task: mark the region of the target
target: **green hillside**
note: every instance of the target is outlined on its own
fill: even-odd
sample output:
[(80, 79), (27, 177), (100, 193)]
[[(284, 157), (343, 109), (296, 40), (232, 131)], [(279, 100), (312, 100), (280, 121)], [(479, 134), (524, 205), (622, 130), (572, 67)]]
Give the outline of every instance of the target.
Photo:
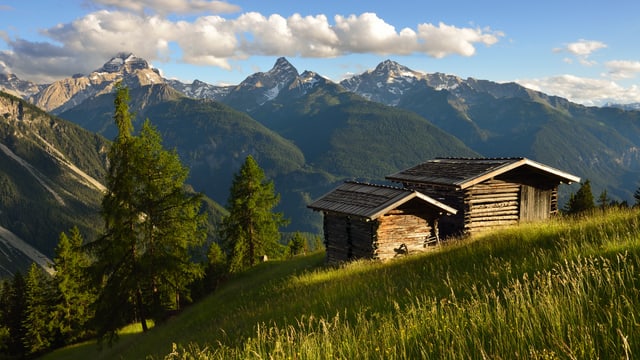
[[(602, 213), (589, 217), (526, 225), (451, 244), (436, 252), (412, 256), (384, 263), (365, 261), (350, 263), (338, 268), (324, 268), (321, 253), (279, 262), (268, 262), (230, 280), (212, 295), (187, 309), (181, 314), (145, 334), (125, 334), (114, 347), (98, 351), (93, 342), (51, 353), (46, 359), (111, 358), (140, 359), (150, 355), (157, 359), (208, 358), (254, 359), (273, 358), (315, 359), (354, 358), (387, 359), (425, 358), (449, 359), (516, 358), (539, 359), (572, 358), (630, 358), (640, 352), (640, 330), (636, 316), (640, 311), (640, 215), (636, 210)], [(169, 356), (174, 342), (178, 345), (173, 357)]]
[(284, 91), (272, 102), (265, 104), (262, 108), (251, 113), (252, 117), (296, 144), (303, 152), (309, 164), (340, 177), (374, 179), (383, 179), (386, 175), (438, 156), (478, 156), (478, 154), (465, 145), (457, 138), (443, 131), (415, 113), (369, 101), (344, 89), (338, 85), (327, 82), (321, 86), (317, 86), (303, 96), (296, 96)]

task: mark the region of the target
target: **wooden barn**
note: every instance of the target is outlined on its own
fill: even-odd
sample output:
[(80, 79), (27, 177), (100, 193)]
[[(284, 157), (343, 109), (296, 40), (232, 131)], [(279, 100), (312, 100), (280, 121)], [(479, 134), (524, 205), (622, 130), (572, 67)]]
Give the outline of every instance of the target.
[(433, 199), (419, 192), (407, 189), (354, 182), (347, 182), (310, 204), (309, 208), (323, 212), (324, 241), (326, 246), (327, 263), (337, 263), (357, 259), (387, 259), (409, 253), (426, 250), (438, 242), (438, 219), (447, 214), (455, 214), (456, 210)]
[(442, 236), (477, 233), (489, 229), (517, 224), (521, 222), (541, 220), (549, 218), (558, 212), (558, 187), (560, 183), (580, 182), (580, 178), (562, 171), (525, 158), (437, 158), (388, 176), (389, 180), (401, 183), (407, 188), (419, 191), (459, 211), (456, 215), (442, 220), (440, 228)]

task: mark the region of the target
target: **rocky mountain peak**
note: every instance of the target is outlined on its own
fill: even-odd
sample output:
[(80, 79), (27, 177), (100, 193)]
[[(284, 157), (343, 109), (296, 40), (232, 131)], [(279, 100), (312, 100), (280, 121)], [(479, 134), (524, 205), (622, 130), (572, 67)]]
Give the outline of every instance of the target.
[(0, 73), (0, 90), (8, 93), (22, 98), (27, 99), (41, 91), (46, 85), (38, 85), (30, 81), (22, 80), (18, 78), (15, 74), (5, 73)]
[(370, 100), (379, 102), (390, 105), (396, 105), (404, 93), (415, 86), (416, 82), (424, 78), (426, 75), (420, 72), (412, 70), (394, 61), (389, 60), (385, 60), (378, 65), (374, 70), (370, 70), (345, 80), (340, 83), (344, 88), (360, 95)]
[(420, 78), (425, 77), (423, 73), (412, 70), (407, 67), (400, 64), (394, 61), (390, 60), (385, 60), (378, 65), (372, 73), (372, 75), (377, 76), (382, 76), (388, 78), (400, 78), (404, 77), (413, 78)]
[(138, 57), (131, 53), (120, 52), (116, 56), (112, 58), (103, 65), (100, 69), (96, 70), (96, 72), (116, 73), (123, 72), (131, 73), (136, 70), (151, 69), (148, 62), (144, 59)]
[(305, 71), (295, 79), (289, 86), (289, 91), (297, 91), (298, 96), (306, 94), (310, 90), (314, 88), (319, 85), (324, 84), (329, 81), (325, 78), (315, 72), (311, 71)]
[(258, 72), (246, 78), (241, 84), (241, 86), (246, 86), (270, 88), (279, 87), (280, 89), (294, 80), (299, 75), (297, 70), (285, 57), (279, 57), (273, 67), (273, 68), (266, 72)]
[(166, 83), (157, 70), (151, 67), (147, 61), (130, 53), (121, 52), (109, 60), (100, 68), (86, 76), (79, 74), (72, 77), (57, 81), (49, 85), (33, 97), (33, 103), (44, 110), (58, 114), (79, 104), (90, 97), (110, 92), (117, 82), (122, 81), (130, 88), (135, 88), (146, 85)]

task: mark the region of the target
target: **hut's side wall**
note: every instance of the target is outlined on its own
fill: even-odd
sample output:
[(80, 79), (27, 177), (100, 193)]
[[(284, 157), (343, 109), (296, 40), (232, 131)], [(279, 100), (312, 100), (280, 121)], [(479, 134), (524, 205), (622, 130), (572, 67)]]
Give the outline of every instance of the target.
[(323, 223), (325, 241), (326, 255), (326, 263), (338, 263), (348, 261), (350, 257), (349, 228), (349, 219), (345, 216), (329, 213), (325, 213)]
[(324, 232), (327, 263), (338, 263), (355, 259), (365, 258), (368, 259), (373, 257), (373, 239), (377, 222), (365, 220), (327, 212), (324, 215)]
[(520, 216), (520, 203), (521, 185), (501, 180), (492, 179), (470, 187), (464, 190), (464, 223), (465, 232), (470, 233), (477, 233), (486, 230), (518, 224)]
[(377, 237), (375, 247), (375, 258), (384, 260), (411, 253), (426, 251), (431, 248), (424, 242), (435, 233), (432, 227), (437, 215), (424, 207), (421, 209), (399, 209), (393, 210), (378, 219)]
[(358, 219), (350, 218), (350, 227), (351, 259), (371, 259), (374, 255), (374, 239), (373, 241), (377, 221), (366, 221), (362, 219)]

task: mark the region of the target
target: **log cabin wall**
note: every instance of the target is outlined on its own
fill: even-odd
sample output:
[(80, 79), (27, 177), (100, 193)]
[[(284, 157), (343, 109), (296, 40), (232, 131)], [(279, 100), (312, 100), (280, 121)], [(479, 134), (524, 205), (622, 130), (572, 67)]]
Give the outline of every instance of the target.
[(427, 251), (434, 248), (426, 244), (426, 240), (435, 235), (437, 227), (433, 227), (437, 220), (438, 214), (423, 206), (419, 207), (416, 203), (394, 209), (378, 219), (377, 234), (376, 238), (374, 258), (385, 260), (404, 255), (419, 252)]
[(458, 210), (457, 214), (440, 218), (438, 225), (439, 234), (441, 239), (444, 240), (449, 237), (461, 235), (464, 228), (464, 194), (460, 191), (456, 191), (455, 188), (448, 186), (440, 186), (432, 184), (414, 183), (405, 182), (402, 186), (418, 191), (435, 199), (453, 208)]
[(518, 224), (520, 218), (521, 194), (521, 184), (495, 179), (491, 179), (470, 187), (464, 190), (464, 229), (466, 233), (477, 233), (486, 230)]
[(347, 261), (351, 258), (350, 250), (351, 248), (349, 235), (350, 222), (348, 217), (330, 213), (325, 213), (323, 223), (326, 253), (326, 262), (331, 264)]
[(374, 253), (373, 242), (377, 222), (344, 215), (326, 212), (324, 215), (324, 240), (326, 251), (326, 263), (339, 263), (355, 259), (366, 258), (372, 258)]
[(374, 257), (374, 246), (375, 230), (377, 227), (378, 221), (376, 220), (368, 221), (364, 219), (350, 218), (351, 222), (350, 230), (351, 258), (354, 259), (370, 259)]
[(438, 212), (423, 205), (418, 202), (409, 202), (374, 220), (370, 220), (328, 212), (324, 212), (324, 232), (326, 252), (326, 262), (334, 264), (356, 259), (380, 259), (384, 260), (403, 255), (431, 250), (434, 244), (427, 244), (427, 239), (437, 235)]

